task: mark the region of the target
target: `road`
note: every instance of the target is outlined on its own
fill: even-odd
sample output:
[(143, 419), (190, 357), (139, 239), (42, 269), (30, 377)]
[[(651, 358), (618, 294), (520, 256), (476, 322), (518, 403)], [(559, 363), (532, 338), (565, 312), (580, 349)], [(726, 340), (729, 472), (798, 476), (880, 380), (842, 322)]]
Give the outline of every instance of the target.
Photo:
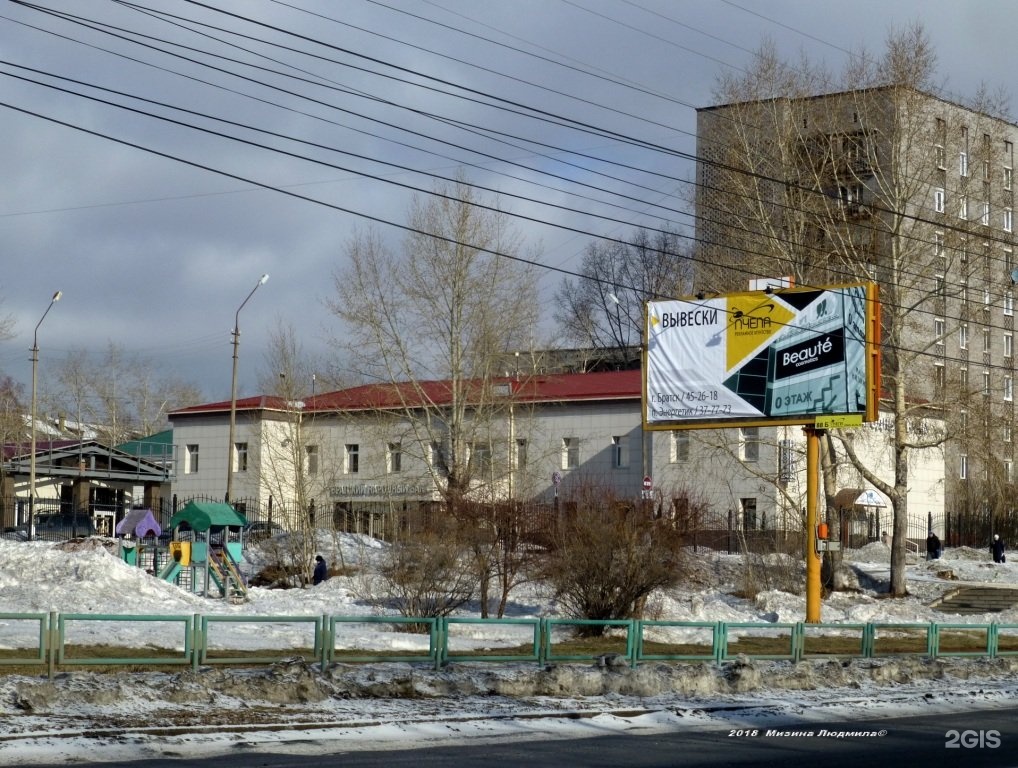
[[(645, 768), (711, 768), (723, 766), (773, 766), (814, 765), (826, 768), (902, 768), (909, 765), (939, 766), (964, 764), (967, 768), (1018, 766), (1018, 707), (1005, 709), (820, 724), (777, 725), (753, 729), (685, 729), (667, 733), (637, 734), (562, 740), (536, 740), (381, 751), (345, 751), (335, 742), (307, 740), (301, 746), (301, 754), (272, 754), (248, 749), (241, 741), (230, 754), (177, 759), (152, 756), (132, 762), (117, 762), (117, 768), (188, 768), (213, 764), (218, 768), (398, 768), (503, 768), (534, 767)], [(79, 765), (111, 766), (107, 763), (74, 762)]]

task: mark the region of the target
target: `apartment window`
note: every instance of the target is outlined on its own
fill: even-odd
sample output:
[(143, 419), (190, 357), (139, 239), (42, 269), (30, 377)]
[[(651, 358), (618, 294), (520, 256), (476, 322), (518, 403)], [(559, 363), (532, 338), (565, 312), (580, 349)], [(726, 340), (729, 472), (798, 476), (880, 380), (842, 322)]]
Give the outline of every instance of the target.
[(983, 295), (983, 305), (984, 311), (989, 312), (991, 304), (991, 296), (990, 292), (988, 288), (984, 288)]
[(959, 154), (959, 171), (961, 177), (966, 177), (969, 175), (968, 168), (968, 153), (962, 150)]
[(387, 452), (386, 456), (387, 470), (390, 473), (397, 473), (402, 471), (402, 451), (400, 442), (391, 442), (387, 444)]
[(934, 332), (937, 346), (944, 346), (945, 323), (944, 319), (940, 318), (934, 318)]
[(991, 333), (989, 328), (982, 328), (983, 342), (983, 352), (989, 353), (991, 347)]
[(969, 205), (968, 196), (963, 194), (959, 196), (959, 219), (968, 220), (969, 214)]
[(1003, 443), (1012, 443), (1012, 428), (1010, 424), (1004, 424), (1002, 432), (1003, 436)]
[(1010, 359), (1013, 355), (1013, 334), (1010, 332), (1005, 332), (1003, 336), (1003, 356)]
[(959, 420), (960, 418), (960, 426), (963, 433), (967, 430), (968, 424), (968, 412), (964, 410), (960, 412)]
[(987, 397), (990, 393), (990, 373), (987, 371), (983, 371), (983, 385), (982, 394)]
[(969, 383), (968, 367), (962, 367), (959, 372), (960, 384), (966, 391)]
[(967, 455), (963, 454), (959, 456), (959, 479), (966, 480), (968, 476), (968, 459)]
[(1014, 297), (1012, 289), (1005, 292), (1004, 298), (1003, 313), (1006, 316), (1013, 316), (1014, 312), (1013, 309)]
[(968, 348), (968, 327), (967, 323), (961, 323), (959, 327), (959, 348), (964, 350)]
[(1003, 400), (1009, 402), (1013, 401), (1013, 381), (1012, 376), (1009, 375), (1004, 377), (1003, 384)]
[(234, 444), (233, 461), (233, 468), (235, 472), (246, 472), (248, 468), (248, 442), (239, 442)]
[(612, 450), (612, 467), (619, 469), (628, 467), (629, 463), (629, 451), (628, 440), (623, 436), (613, 436), (611, 448)]
[(944, 213), (946, 209), (946, 205), (945, 190), (942, 188), (934, 188), (934, 210), (938, 213)]
[(344, 467), (345, 474), (355, 474), (359, 473), (359, 444), (345, 444)]
[(1004, 231), (1011, 232), (1013, 228), (1013, 213), (1012, 208), (1008, 207), (1004, 209), (1003, 216), (1003, 227)]
[(671, 433), (671, 441), (670, 460), (672, 463), (685, 462), (689, 460), (690, 447), (689, 442), (689, 433), (685, 430), (673, 430)]
[(1008, 484), (1013, 483), (1013, 462), (1007, 459), (1004, 463), (1006, 481)]
[(940, 232), (935, 232), (933, 238), (934, 252), (934, 256), (939, 259), (942, 260), (946, 259), (946, 251), (944, 245), (944, 235)]
[(188, 444), (186, 447), (186, 473), (197, 473), (199, 466), (199, 444)]
[(573, 437), (566, 437), (562, 439), (561, 465), (563, 469), (574, 469), (579, 467), (579, 453), (580, 443), (579, 438)]
[(740, 429), (741, 458), (744, 462), (755, 462), (759, 460), (759, 427), (744, 427)]
[(946, 281), (944, 275), (937, 274), (934, 278), (935, 282), (935, 293), (938, 298), (946, 298)]
[(1005, 167), (1003, 170), (1003, 185), (1005, 190), (1011, 190), (1013, 182), (1013, 169), (1009, 167)]
[(309, 445), (305, 447), (306, 467), (307, 476), (314, 476), (318, 474), (319, 468), (319, 460), (318, 445)]
[(1004, 248), (1004, 256), (1005, 270), (1007, 275), (1010, 275), (1014, 267), (1014, 263), (1013, 250), (1009, 248)]
[(945, 368), (943, 364), (937, 363), (934, 367), (934, 383), (937, 388), (943, 388), (946, 384), (946, 379)]
[(946, 151), (944, 145), (938, 144), (934, 146), (934, 154), (936, 166), (939, 169), (946, 170)]
[(990, 204), (987, 202), (982, 202), (982, 211), (980, 221), (983, 226), (989, 226), (990, 222)]

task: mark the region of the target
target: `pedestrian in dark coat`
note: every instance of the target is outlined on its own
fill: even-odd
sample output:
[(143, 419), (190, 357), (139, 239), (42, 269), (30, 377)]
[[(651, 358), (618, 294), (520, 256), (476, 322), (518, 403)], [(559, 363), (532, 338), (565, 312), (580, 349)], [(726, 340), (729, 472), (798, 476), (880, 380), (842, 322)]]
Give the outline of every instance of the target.
[(940, 557), (941, 549), (941, 544), (939, 539), (933, 531), (930, 531), (927, 540), (927, 555), (929, 560), (937, 559)]
[(324, 559), (321, 555), (316, 555), (315, 561), (316, 562), (313, 574), (313, 585), (317, 585), (328, 579), (328, 570), (327, 565)]
[(1004, 543), (998, 534), (994, 534), (991, 549), (994, 563), (1006, 563)]

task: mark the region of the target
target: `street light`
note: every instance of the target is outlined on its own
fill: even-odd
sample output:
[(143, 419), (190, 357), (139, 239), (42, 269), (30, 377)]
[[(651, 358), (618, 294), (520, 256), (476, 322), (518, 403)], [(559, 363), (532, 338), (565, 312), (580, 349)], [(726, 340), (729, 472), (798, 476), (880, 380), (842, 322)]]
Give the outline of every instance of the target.
[(31, 417), (30, 427), (31, 435), (29, 493), (29, 507), (28, 536), (29, 540), (34, 539), (35, 527), (34, 505), (36, 486), (36, 452), (37, 448), (36, 437), (37, 378), (38, 349), (38, 330), (54, 303), (61, 298), (62, 292), (58, 290), (53, 295), (50, 302), (34, 330), (31, 362), (32, 366)]
[(232, 496), (233, 455), (236, 417), (236, 405), (237, 371), (239, 339), (240, 334), (239, 325), (239, 313), (254, 294), (256, 290), (268, 280), (269, 274), (263, 274), (252, 290), (238, 308), (235, 314), (235, 324), (232, 332), (233, 338), (233, 354), (230, 415), (227, 466), (227, 477), (225, 502), (229, 503)]

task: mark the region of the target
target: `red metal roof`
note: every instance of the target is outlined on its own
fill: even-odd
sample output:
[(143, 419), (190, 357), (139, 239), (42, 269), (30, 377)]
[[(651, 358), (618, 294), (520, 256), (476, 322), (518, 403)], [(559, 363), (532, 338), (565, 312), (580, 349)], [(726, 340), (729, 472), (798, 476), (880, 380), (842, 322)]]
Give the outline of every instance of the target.
[[(500, 378), (489, 382), (488, 399), (492, 399), (491, 389), (510, 386), (517, 402), (569, 402), (640, 399), (642, 391), (641, 371), (637, 370), (607, 372), (541, 375), (530, 378)], [(388, 408), (417, 407), (425, 404), (446, 405), (452, 401), (450, 381), (425, 381), (362, 385), (303, 399), (303, 412), (349, 411)], [(269, 396), (237, 399), (237, 411), (261, 410), (292, 411), (292, 407), (285, 399)], [(192, 406), (172, 412), (171, 417), (230, 411), (230, 400)], [(479, 388), (483, 383), (474, 381), (466, 385), (474, 394), (473, 401), (480, 399)]]

